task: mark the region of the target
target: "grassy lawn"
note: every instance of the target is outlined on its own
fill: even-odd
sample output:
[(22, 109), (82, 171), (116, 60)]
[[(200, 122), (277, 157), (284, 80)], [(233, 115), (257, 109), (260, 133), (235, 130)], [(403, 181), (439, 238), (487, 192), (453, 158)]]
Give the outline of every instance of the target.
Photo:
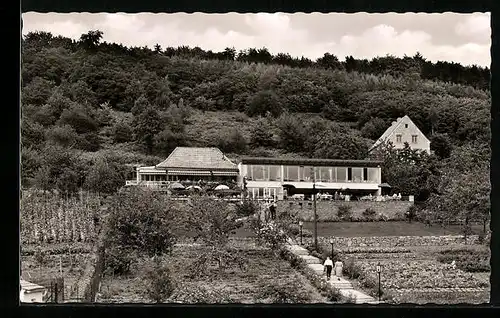
[[(460, 235), (460, 226), (455, 225), (445, 228), (435, 225), (429, 227), (422, 223), (414, 222), (410, 223), (406, 222), (318, 222), (317, 226), (318, 230), (318, 236), (357, 237), (395, 236), (429, 236), (452, 235)], [(312, 232), (314, 226), (314, 222), (304, 222), (304, 228)], [(478, 233), (482, 231), (482, 225), (473, 225), (473, 232)]]
[[(201, 288), (219, 294), (229, 295), (230, 303), (264, 303), (269, 302), (259, 294), (267, 287), (281, 285), (289, 285), (296, 282), (302, 291), (308, 295), (311, 303), (322, 303), (327, 302), (310, 283), (307, 279), (291, 267), (289, 263), (276, 257), (270, 250), (255, 246), (251, 240), (239, 239), (233, 239), (231, 245), (235, 253), (243, 259), (246, 267), (242, 269), (237, 266), (230, 266), (221, 271), (214, 266), (209, 267), (205, 273), (198, 277), (193, 277), (187, 268), (194, 262), (197, 255), (201, 253), (204, 247), (197, 244), (177, 244), (172, 255), (168, 257), (179, 288), (188, 288), (188, 290), (197, 290)], [(128, 277), (104, 277), (102, 283), (101, 294), (98, 301), (106, 303), (131, 302), (147, 302), (142, 293), (144, 289), (140, 276), (141, 268), (136, 268), (134, 273)]]

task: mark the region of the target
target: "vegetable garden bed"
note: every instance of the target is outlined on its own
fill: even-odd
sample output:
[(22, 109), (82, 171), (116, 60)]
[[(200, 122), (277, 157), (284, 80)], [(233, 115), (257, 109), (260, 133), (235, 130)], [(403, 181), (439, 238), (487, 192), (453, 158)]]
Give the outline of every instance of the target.
[[(210, 266), (205, 273), (197, 277), (192, 277), (189, 266), (203, 250), (204, 246), (196, 244), (182, 244), (176, 245), (171, 256), (166, 256), (169, 261), (174, 278), (177, 282), (177, 287), (173, 295), (167, 302), (195, 303), (200, 301), (228, 303), (267, 303), (272, 302), (272, 295), (275, 287), (284, 288), (293, 293), (300, 299), (306, 299), (310, 303), (326, 303), (326, 298), (320, 295), (316, 288), (287, 262), (281, 259), (271, 251), (253, 244), (253, 240), (233, 238), (231, 245), (235, 254), (244, 259), (244, 270), (237, 266), (225, 268), (222, 272), (214, 266)], [(140, 264), (129, 277), (116, 277), (104, 276), (98, 302), (110, 303), (123, 302), (149, 302), (143, 295), (144, 288), (140, 278), (141, 269)]]
[[(382, 266), (381, 279), (382, 291), (386, 291), (392, 296), (395, 303), (427, 303), (448, 304), (471, 303), (484, 303), (489, 301), (489, 269), (486, 265), (489, 261), (490, 252), (488, 246), (476, 244), (472, 245), (460, 244), (454, 241), (450, 236), (441, 238), (431, 237), (398, 237), (403, 246), (396, 246), (397, 242), (386, 237), (352, 238), (354, 242), (366, 242), (366, 246), (357, 246), (351, 242), (350, 248), (345, 244), (349, 238), (336, 237), (335, 251), (344, 262), (346, 273), (350, 270), (356, 271), (360, 274), (359, 278), (352, 278), (355, 285), (372, 295), (376, 295), (378, 287), (378, 276), (375, 268), (379, 262)], [(331, 246), (326, 238), (320, 238), (322, 253), (330, 254)], [(413, 242), (428, 242), (429, 246), (412, 246)], [(450, 263), (455, 260), (455, 269)], [(353, 261), (355, 265), (349, 264), (348, 260)]]

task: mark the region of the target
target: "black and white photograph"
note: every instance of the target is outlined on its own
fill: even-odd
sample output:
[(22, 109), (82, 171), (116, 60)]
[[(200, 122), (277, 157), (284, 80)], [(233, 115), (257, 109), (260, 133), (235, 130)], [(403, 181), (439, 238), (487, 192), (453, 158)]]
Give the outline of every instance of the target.
[(491, 140), (490, 48), (491, 44), (490, 13), (101, 13), (48, 13), (26, 12), (22, 14), (20, 113), (20, 249), (19, 302), (42, 304), (348, 304), (484, 304), (490, 302), (490, 178)]

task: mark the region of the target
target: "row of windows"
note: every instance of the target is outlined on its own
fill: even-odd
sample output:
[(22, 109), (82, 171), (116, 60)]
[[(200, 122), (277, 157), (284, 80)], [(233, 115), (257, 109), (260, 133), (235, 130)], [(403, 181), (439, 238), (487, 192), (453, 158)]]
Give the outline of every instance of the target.
[(176, 175), (154, 174), (140, 174), (140, 181), (188, 181), (186, 180), (195, 181), (201, 180), (210, 181), (226, 181), (231, 180), (235, 181), (237, 179), (234, 177), (217, 176), (209, 177), (205, 176), (181, 175)]
[[(396, 137), (396, 141), (397, 143), (401, 143), (402, 141), (402, 136), (401, 134), (397, 134)], [(418, 135), (412, 135), (412, 143), (416, 144), (418, 139)]]
[(313, 171), (313, 167), (307, 166), (284, 166), (282, 171), (282, 166), (274, 165), (248, 165), (247, 176), (250, 180), (263, 181), (313, 181), (314, 179), (318, 182), (379, 182), (378, 177), (378, 172), (379, 168), (361, 168), (339, 167), (316, 167)]
[(276, 199), (278, 194), (278, 189), (274, 188), (249, 188), (247, 191), (249, 197), (252, 198), (271, 198)]

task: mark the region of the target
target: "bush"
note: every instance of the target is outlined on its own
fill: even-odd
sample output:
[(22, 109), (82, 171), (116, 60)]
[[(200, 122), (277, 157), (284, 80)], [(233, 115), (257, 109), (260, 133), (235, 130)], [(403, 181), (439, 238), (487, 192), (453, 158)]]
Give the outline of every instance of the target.
[(287, 281), (286, 282), (278, 281), (272, 282), (266, 281), (262, 283), (259, 289), (259, 293), (257, 297), (256, 296), (257, 300), (267, 300), (273, 303), (307, 303), (311, 301), (311, 297), (310, 293), (306, 292), (302, 287), (297, 280)]
[(126, 275), (130, 273), (131, 267), (137, 262), (137, 258), (134, 252), (129, 249), (125, 249), (115, 246), (106, 249), (105, 254), (105, 273), (112, 275)]
[(361, 280), (361, 284), (365, 287), (369, 289), (377, 289), (377, 293), (378, 291), (378, 281), (374, 278), (371, 276), (364, 276), (364, 274)]
[(218, 290), (209, 289), (203, 286), (192, 284), (185, 284), (176, 289), (172, 296), (168, 299), (173, 302), (180, 303), (203, 303), (207, 304), (222, 303), (231, 303), (232, 301), (231, 297), (227, 291), (223, 289), (216, 289)]
[(366, 209), (365, 209), (362, 214), (364, 216), (370, 218), (374, 217), (376, 215), (376, 211), (372, 208), (370, 207)]
[(34, 253), (34, 257), (37, 264), (42, 265), (44, 265), (48, 263), (49, 259), (48, 253), (40, 248), (39, 246), (35, 251)]
[(245, 138), (240, 131), (236, 128), (228, 128), (219, 134), (216, 141), (216, 146), (224, 152), (229, 153), (233, 152), (236, 153), (240, 153), (246, 150), (247, 146), (247, 142)]
[(175, 288), (175, 283), (171, 275), (170, 269), (166, 265), (162, 264), (160, 258), (155, 257), (153, 260), (153, 264), (147, 264), (150, 266), (147, 266), (144, 273), (143, 278), (145, 285), (144, 293), (148, 298), (156, 303), (161, 303), (168, 299), (173, 293)]
[(173, 229), (176, 223), (173, 214), (174, 207), (161, 194), (139, 188), (132, 188), (120, 192), (111, 198), (109, 206), (109, 214), (107, 218), (107, 228), (105, 241), (108, 247), (109, 253), (107, 259), (107, 267), (111, 267), (112, 272), (120, 274), (124, 274), (128, 272), (134, 259), (132, 255), (136, 252), (138, 254), (145, 254), (149, 256), (160, 255), (171, 252), (175, 239), (173, 233)]
[(236, 211), (237, 215), (245, 217), (252, 215), (253, 215), (259, 211), (259, 209), (256, 203), (250, 200), (244, 200), (241, 204), (237, 204), (236, 207)]
[(361, 276), (362, 272), (361, 268), (358, 264), (357, 265), (353, 259), (349, 258), (350, 259), (347, 259), (343, 267), (343, 272), (344, 270), (345, 275), (351, 279), (357, 279)]
[(350, 221), (352, 218), (352, 208), (350, 205), (346, 204), (341, 204), (338, 208), (338, 212), (337, 214), (339, 218), (343, 221)]
[[(291, 236), (300, 236), (300, 229), (299, 225), (295, 224), (296, 223), (292, 223), (287, 226), (287, 228), (288, 234)], [(302, 231), (302, 236), (303, 238), (308, 237), (312, 237), (313, 235), (313, 233), (309, 230), (303, 228)]]
[(269, 247), (273, 250), (277, 250), (281, 248), (285, 244), (287, 240), (287, 236), (285, 232), (275, 223), (271, 221), (272, 222), (264, 223), (258, 230), (257, 237), (261, 240), (260, 242)]

